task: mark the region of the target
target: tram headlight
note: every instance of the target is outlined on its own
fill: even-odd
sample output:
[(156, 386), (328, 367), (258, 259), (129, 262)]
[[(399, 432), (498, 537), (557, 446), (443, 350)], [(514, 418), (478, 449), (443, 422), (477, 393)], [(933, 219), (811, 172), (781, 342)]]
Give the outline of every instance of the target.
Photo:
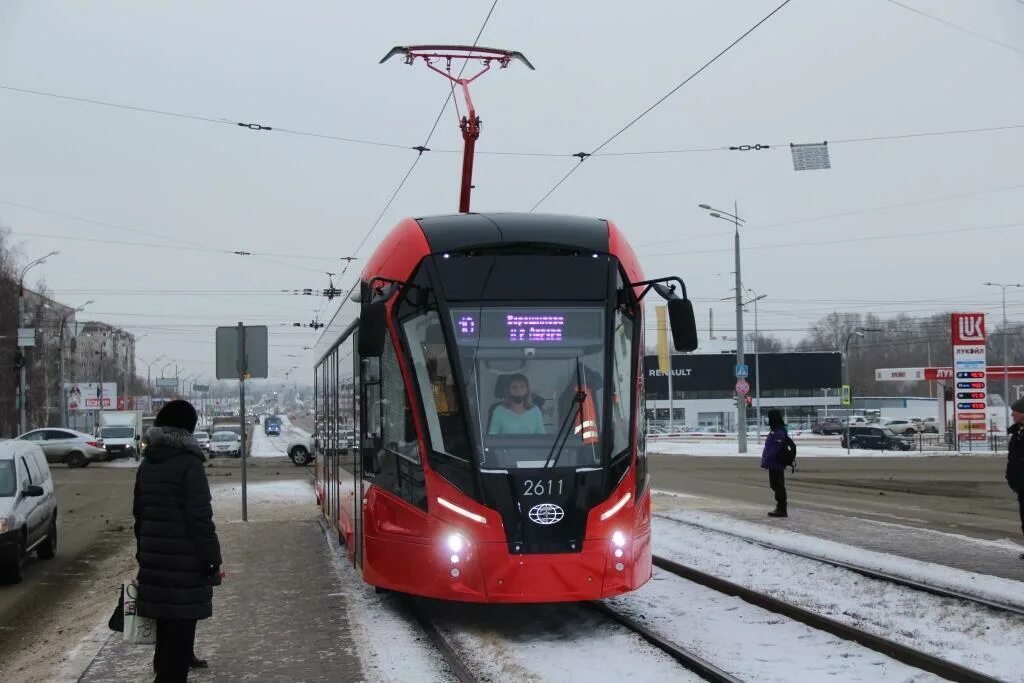
[(626, 538), (624, 533), (620, 531), (615, 531), (612, 535), (612, 542), (619, 548), (623, 548), (626, 542)]
[(455, 554), (460, 553), (465, 546), (465, 542), (462, 536), (458, 534), (450, 534), (447, 539), (447, 544), (450, 551)]

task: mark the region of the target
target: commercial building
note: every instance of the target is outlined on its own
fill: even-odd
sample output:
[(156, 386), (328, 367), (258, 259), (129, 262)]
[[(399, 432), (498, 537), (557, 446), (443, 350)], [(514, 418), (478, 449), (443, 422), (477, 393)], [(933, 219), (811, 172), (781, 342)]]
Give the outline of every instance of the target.
[[(729, 353), (671, 355), (671, 399), (669, 395), (670, 377), (659, 369), (657, 355), (645, 355), (646, 409), (649, 423), (664, 424), (671, 422), (674, 427), (701, 428), (721, 428), (732, 432), (736, 427), (736, 355)], [(747, 413), (751, 421), (755, 420), (758, 392), (763, 424), (768, 409), (776, 408), (782, 411), (788, 423), (798, 425), (816, 420), (822, 413), (840, 408), (841, 354), (835, 352), (779, 353), (748, 354), (745, 359), (749, 369), (748, 381), (751, 406)]]

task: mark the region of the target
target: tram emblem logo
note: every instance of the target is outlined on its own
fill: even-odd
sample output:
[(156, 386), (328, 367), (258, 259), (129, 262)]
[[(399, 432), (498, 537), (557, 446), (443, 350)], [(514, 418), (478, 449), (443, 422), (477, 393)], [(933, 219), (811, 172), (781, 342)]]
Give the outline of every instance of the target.
[(565, 513), (560, 506), (550, 503), (542, 503), (531, 508), (528, 512), (528, 516), (531, 521), (540, 525), (553, 525), (564, 519)]

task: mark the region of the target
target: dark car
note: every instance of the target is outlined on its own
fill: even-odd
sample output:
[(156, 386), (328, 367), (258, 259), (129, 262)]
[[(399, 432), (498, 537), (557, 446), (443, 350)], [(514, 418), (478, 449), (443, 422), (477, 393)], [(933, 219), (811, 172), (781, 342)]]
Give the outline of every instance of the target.
[(811, 431), (816, 434), (830, 435), (841, 434), (845, 431), (845, 427), (842, 421), (837, 418), (825, 418), (819, 422), (815, 422), (811, 427)]
[(281, 417), (271, 416), (265, 418), (263, 423), (264, 429), (266, 435), (277, 436), (281, 434), (282, 428), (282, 422)]
[[(901, 437), (888, 428), (878, 425), (869, 425), (865, 426), (850, 426), (849, 432), (850, 447), (855, 448), (883, 450), (909, 450), (913, 447), (911, 441)], [(847, 447), (847, 438), (845, 433), (840, 443), (843, 447)]]

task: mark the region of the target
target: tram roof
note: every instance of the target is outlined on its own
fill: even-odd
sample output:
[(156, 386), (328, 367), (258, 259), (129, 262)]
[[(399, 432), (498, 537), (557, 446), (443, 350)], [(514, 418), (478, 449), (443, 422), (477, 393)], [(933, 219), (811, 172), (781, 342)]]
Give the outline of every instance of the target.
[(566, 215), (521, 213), (469, 213), (415, 218), (423, 231), (432, 252), (436, 253), (471, 248), (491, 247), (515, 244), (539, 244), (581, 249), (587, 251), (607, 252), (609, 248), (609, 226), (606, 220), (597, 218)]

